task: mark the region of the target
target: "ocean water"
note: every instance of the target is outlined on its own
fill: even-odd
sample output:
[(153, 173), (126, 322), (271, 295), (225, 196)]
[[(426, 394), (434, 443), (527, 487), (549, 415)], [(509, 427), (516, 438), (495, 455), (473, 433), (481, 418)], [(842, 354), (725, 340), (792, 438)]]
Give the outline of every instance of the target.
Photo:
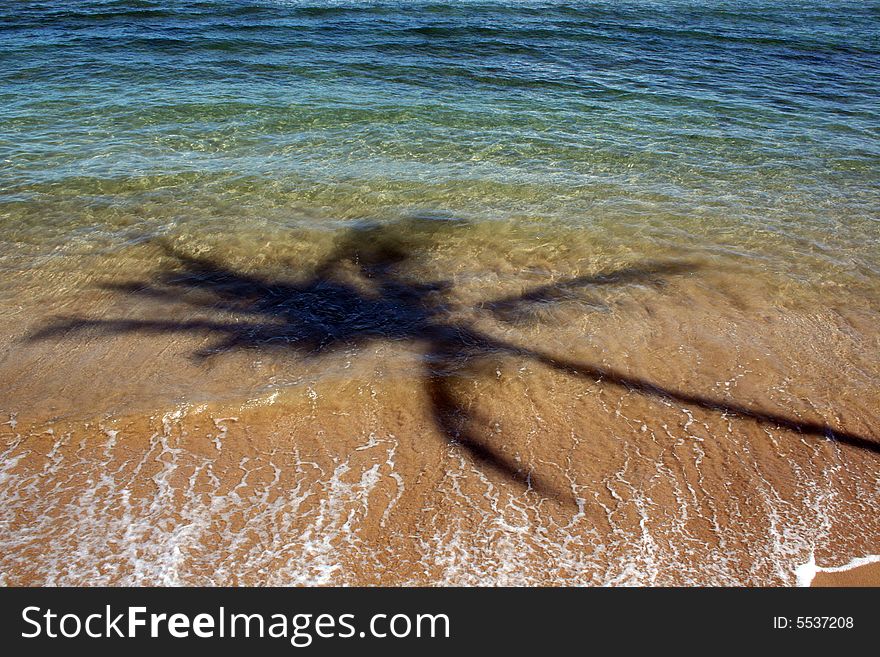
[(880, 552), (880, 3), (723, 1), (531, 2), (527, 1), (377, 2), (88, 0), (2, 3), (0, 19), (0, 410), (7, 416), (0, 469), (0, 577), (5, 583), (794, 584), (802, 564), (828, 569)]

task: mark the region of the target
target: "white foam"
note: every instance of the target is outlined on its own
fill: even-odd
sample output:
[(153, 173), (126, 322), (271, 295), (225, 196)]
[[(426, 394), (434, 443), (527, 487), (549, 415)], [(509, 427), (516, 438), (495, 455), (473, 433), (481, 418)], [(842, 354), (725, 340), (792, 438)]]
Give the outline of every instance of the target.
[(852, 559), (849, 563), (841, 566), (827, 567), (822, 567), (817, 565), (815, 559), (815, 554), (811, 554), (809, 561), (799, 566), (795, 569), (796, 581), (798, 587), (809, 587), (818, 572), (827, 572), (829, 573), (842, 572), (873, 563), (880, 562), (880, 555), (869, 555)]
[[(692, 439), (705, 427), (699, 415), (684, 413), (675, 425), (619, 414), (634, 427), (646, 426), (637, 441), (626, 441), (593, 480), (578, 471), (583, 436), (571, 430), (571, 452), (562, 464), (527, 459), (543, 468), (557, 467), (578, 506), (566, 517), (531, 491), (501, 485), (450, 443), (435, 466), (442, 474), (435, 494), (419, 499), (424, 509), (414, 526), (399, 526), (395, 510), (405, 519), (410, 505), (397, 506), (414, 488), (395, 459), (412, 458), (406, 441), (379, 430), (341, 437), (341, 448), (300, 454), (296, 440), (240, 441), (233, 447), (226, 436), (234, 417), (211, 417), (183, 425), (184, 416), (207, 411), (204, 406), (182, 406), (153, 418), (154, 432), (145, 448), (109, 420), (95, 429), (70, 432), (40, 428), (0, 449), (0, 567), (9, 583), (165, 585), (233, 585), (360, 584), (364, 574), (379, 582), (399, 545), (413, 545), (411, 584), (484, 585), (744, 585), (809, 585), (817, 572), (837, 572), (879, 561), (880, 554), (856, 559), (844, 566), (825, 568), (801, 561), (828, 544), (834, 524), (853, 517), (871, 517), (876, 508), (876, 481), (872, 478), (854, 479), (843, 454), (830, 461), (815, 446), (800, 462), (779, 453), (790, 486), (758, 459), (746, 435), (730, 431), (726, 465), (749, 481), (748, 489), (733, 487), (720, 497), (705, 466), (712, 443)], [(363, 529), (379, 526), (388, 539), (375, 543), (363, 539)], [(848, 499), (860, 500), (854, 509), (842, 505)], [(277, 391), (256, 401), (274, 401)], [(853, 550), (873, 551), (869, 543)], [(762, 523), (750, 524), (758, 513)]]
[(214, 425), (219, 431), (219, 433), (212, 436), (209, 434), (215, 448), (219, 453), (222, 449), (222, 444), (228, 433), (228, 427), (226, 423), (230, 421), (238, 422), (238, 417), (224, 417), (222, 418), (212, 418)]
[(270, 393), (261, 397), (252, 398), (241, 405), (241, 410), (265, 406), (271, 406), (276, 402), (280, 395), (280, 391), (276, 389)]

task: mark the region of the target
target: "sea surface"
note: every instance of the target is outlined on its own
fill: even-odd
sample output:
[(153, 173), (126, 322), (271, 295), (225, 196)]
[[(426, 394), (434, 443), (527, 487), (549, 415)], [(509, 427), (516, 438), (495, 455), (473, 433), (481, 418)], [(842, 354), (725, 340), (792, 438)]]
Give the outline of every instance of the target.
[(607, 584), (794, 585), (803, 566), (830, 570), (880, 554), (880, 2), (866, 1), (349, 1), (24, 0), (0, 3), (0, 422), (0, 584)]

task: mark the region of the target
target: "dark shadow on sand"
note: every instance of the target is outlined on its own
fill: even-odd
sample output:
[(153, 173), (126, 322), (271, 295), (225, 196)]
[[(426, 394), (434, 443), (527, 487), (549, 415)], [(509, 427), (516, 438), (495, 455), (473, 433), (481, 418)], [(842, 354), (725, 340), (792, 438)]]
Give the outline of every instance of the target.
[[(361, 346), (374, 341), (401, 341), (420, 345), (424, 354), (422, 379), (431, 407), (434, 422), (445, 439), (465, 450), (475, 462), (545, 496), (573, 503), (569, 494), (558, 490), (528, 467), (480, 438), (472, 427), (479, 418), (455, 396), (454, 381), (494, 357), (516, 357), (528, 359), (564, 373), (649, 396), (771, 424), (806, 435), (817, 436), (880, 454), (880, 442), (816, 422), (805, 422), (781, 415), (658, 385), (611, 369), (576, 362), (494, 338), (452, 315), (449, 303), (450, 280), (421, 281), (419, 263), (438, 232), (460, 229), (462, 222), (415, 219), (404, 222), (365, 225), (349, 230), (338, 241), (334, 251), (298, 283), (235, 271), (208, 258), (187, 256), (165, 246), (175, 264), (150, 280), (110, 286), (121, 293), (155, 298), (163, 302), (193, 306), (212, 319), (177, 321), (170, 319), (115, 320), (60, 317), (29, 338), (33, 340), (57, 339), (72, 331), (89, 330), (104, 334), (189, 332), (214, 336), (214, 343), (193, 355), (198, 360), (233, 350), (246, 349), (294, 354), (300, 358), (317, 358), (340, 349)], [(631, 284), (661, 285), (668, 277), (692, 273), (697, 267), (689, 262), (655, 262), (539, 286), (524, 293), (480, 304), (502, 321), (519, 321), (536, 304), (552, 304), (574, 299), (600, 286)]]

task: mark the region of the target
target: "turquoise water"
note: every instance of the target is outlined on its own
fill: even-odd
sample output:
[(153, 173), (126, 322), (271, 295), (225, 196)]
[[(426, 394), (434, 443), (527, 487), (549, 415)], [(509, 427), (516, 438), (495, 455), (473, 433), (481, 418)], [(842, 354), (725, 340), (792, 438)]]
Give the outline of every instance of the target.
[(405, 216), (414, 212), (446, 213), (476, 221), (559, 221), (619, 236), (620, 243), (646, 239), (683, 244), (695, 236), (708, 248), (821, 258), (858, 278), (877, 275), (876, 246), (880, 188), (880, 4), (873, 2), (277, 2), (114, 1), (5, 3), (0, 10), (0, 192), (0, 234), (8, 242), (67, 244), (75, 227), (78, 239), (128, 243), (187, 224), (261, 222), (274, 226)]
[(880, 2), (508, 2), (376, 2), (55, 0), (0, 2), (0, 482), (0, 584), (439, 584), (792, 584), (802, 565), (839, 566), (879, 551), (880, 519), (877, 480), (880, 386)]

